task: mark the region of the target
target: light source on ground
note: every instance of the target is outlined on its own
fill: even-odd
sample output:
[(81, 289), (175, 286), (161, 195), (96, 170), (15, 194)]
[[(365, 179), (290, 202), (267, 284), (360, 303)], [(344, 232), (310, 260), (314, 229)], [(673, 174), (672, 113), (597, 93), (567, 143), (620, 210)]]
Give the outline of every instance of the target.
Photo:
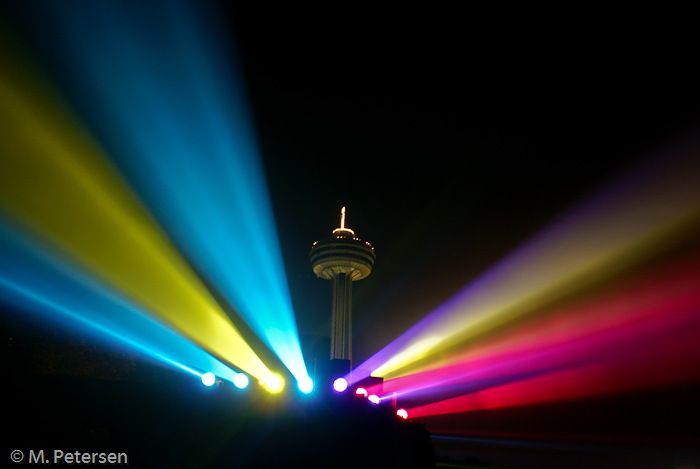
[(366, 398), (367, 396), (368, 398), (368, 393), (366, 389), (364, 388), (360, 387), (356, 389), (355, 393), (356, 395), (360, 395)]
[(233, 379), (233, 383), (237, 388), (242, 389), (246, 388), (247, 387), (249, 383), (249, 379), (247, 375), (243, 373), (238, 373)]
[(281, 379), (278, 375), (271, 374), (265, 379), (261, 382), (268, 388), (268, 390), (274, 393), (281, 391), (283, 386), (283, 383)]
[(213, 373), (209, 372), (202, 374), (202, 383), (206, 386), (212, 386), (216, 381), (216, 377)]
[(313, 389), (313, 381), (308, 377), (307, 377), (300, 379), (298, 382), (298, 387), (300, 391), (307, 394), (311, 392)]
[(333, 386), (334, 390), (338, 392), (342, 392), (346, 390), (348, 386), (348, 382), (343, 378), (339, 378), (334, 381)]
[(406, 410), (406, 409), (401, 408), (397, 410), (396, 414), (403, 419), (407, 419), (408, 417), (408, 413)]
[(379, 404), (380, 400), (378, 396), (374, 394), (368, 396), (368, 400), (374, 404)]

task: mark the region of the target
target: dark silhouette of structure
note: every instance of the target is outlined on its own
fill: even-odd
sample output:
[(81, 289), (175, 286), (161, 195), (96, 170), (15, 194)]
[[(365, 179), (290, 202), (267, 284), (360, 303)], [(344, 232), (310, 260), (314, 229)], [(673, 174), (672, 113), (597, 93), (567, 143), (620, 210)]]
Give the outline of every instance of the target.
[(352, 282), (365, 278), (371, 273), (376, 257), (374, 250), (370, 243), (357, 238), (352, 230), (345, 227), (345, 206), (341, 211), (340, 227), (334, 230), (331, 238), (314, 243), (309, 254), (313, 270), (316, 276), (333, 281), (333, 294), (332, 315), (330, 339), (330, 359), (347, 361), (348, 372), (351, 366), (352, 354)]

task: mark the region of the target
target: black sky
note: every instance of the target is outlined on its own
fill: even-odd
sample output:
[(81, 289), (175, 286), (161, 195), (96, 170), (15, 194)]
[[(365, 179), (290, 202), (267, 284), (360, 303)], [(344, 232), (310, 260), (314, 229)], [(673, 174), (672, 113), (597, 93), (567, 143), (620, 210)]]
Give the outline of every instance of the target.
[[(345, 5), (329, 7), (255, 6), (221, 0), (222, 16), (238, 54), (261, 151), (297, 323), (305, 345), (313, 337), (329, 335), (331, 284), (314, 276), (307, 256), (312, 242), (329, 236), (338, 225), (341, 206), (347, 207), (347, 225), (376, 248), (377, 261), (370, 277), (354, 284), (354, 363), (358, 365), (562, 214), (669, 141), (700, 128), (700, 74), (696, 69), (699, 35), (676, 18), (653, 11), (611, 11), (517, 8), (503, 4), (416, 8)], [(47, 448), (57, 444), (55, 434), (84, 445), (94, 428), (112, 429), (111, 449), (152, 448), (153, 436), (165, 431), (182, 435), (171, 419), (180, 414), (180, 425), (198, 432), (189, 381), (153, 386), (155, 373), (140, 366), (139, 356), (65, 328), (4, 306), (2, 310), (3, 360), (15, 398), (9, 421), (22, 421), (28, 430), (14, 438), (28, 448), (37, 444), (35, 422), (46, 422)], [(450, 429), (470, 426), (490, 432), (512, 429), (532, 436), (556, 429), (595, 434), (612, 425), (608, 433), (695, 435), (696, 387), (681, 394), (643, 396), (636, 401), (625, 395), (589, 401), (483, 411), (436, 420)], [(84, 388), (81, 381), (55, 382), (52, 375), (120, 379), (141, 373), (151, 395), (132, 400), (142, 389), (99, 384)], [(41, 386), (20, 383), (16, 376), (47, 374)], [(188, 404), (163, 405), (163, 397), (178, 398), (181, 388)], [(57, 415), (68, 415), (76, 409), (71, 434)], [(222, 426), (214, 426), (211, 441), (219, 441)], [(227, 402), (223, 416), (236, 409)], [(44, 406), (55, 411), (42, 416)]]
[(541, 10), (496, 6), (394, 8), (259, 6), (224, 1), (218, 2), (242, 71), (264, 163), (288, 281), (300, 334), (327, 337), (330, 320), (331, 284), (314, 276), (307, 256), (311, 245), (338, 227), (340, 207), (347, 206), (347, 225), (376, 248), (377, 261), (370, 277), (354, 284), (354, 355), (356, 363), (370, 356), (577, 202), (665, 142), (699, 127), (700, 111), (695, 47), (699, 41), (695, 30), (655, 12)]
[(327, 236), (338, 225), (340, 207), (347, 206), (347, 225), (376, 248), (377, 260), (372, 276), (354, 285), (354, 359), (365, 359), (568, 208), (674, 136), (687, 132), (698, 119), (698, 94), (692, 54), (693, 33), (655, 19), (624, 21), (594, 12), (517, 11), (481, 6), (464, 9), (382, 10), (351, 10), (340, 12), (292, 7), (278, 10), (229, 7), (229, 11), (261, 147), (296, 315), (301, 334), (326, 335), (330, 319), (330, 284), (314, 277), (307, 258), (311, 242)]

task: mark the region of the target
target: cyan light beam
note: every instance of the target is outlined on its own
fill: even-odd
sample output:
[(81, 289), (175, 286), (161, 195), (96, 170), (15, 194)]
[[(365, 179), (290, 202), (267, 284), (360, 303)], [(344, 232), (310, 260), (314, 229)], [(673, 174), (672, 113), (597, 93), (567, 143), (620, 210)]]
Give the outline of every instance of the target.
[(103, 152), (36, 67), (32, 67), (27, 58), (7, 41), (0, 39), (0, 61), (7, 70), (0, 78), (0, 210), (5, 216), (65, 254), (92, 274), (128, 295), (150, 312), (157, 314), (180, 332), (221, 359), (261, 379), (269, 379), (273, 374), (245, 341), (199, 278), (108, 162)]
[(0, 225), (0, 297), (4, 303), (11, 304), (28, 312), (39, 315), (49, 321), (61, 323), (109, 340), (118, 346), (134, 350), (154, 360), (201, 377), (204, 372), (211, 372), (223, 379), (233, 382), (239, 374), (197, 346), (154, 319), (135, 304), (100, 283), (64, 259), (42, 247), (28, 235), (12, 229), (4, 220)]
[[(301, 351), (264, 174), (244, 92), (224, 34), (212, 11), (186, 2), (72, 2), (67, 4), (39, 1), (18, 13), (25, 21), (40, 25), (32, 39), (65, 91), (118, 165), (186, 256), (275, 353), (298, 381), (308, 379)], [(52, 54), (57, 46), (61, 54)]]

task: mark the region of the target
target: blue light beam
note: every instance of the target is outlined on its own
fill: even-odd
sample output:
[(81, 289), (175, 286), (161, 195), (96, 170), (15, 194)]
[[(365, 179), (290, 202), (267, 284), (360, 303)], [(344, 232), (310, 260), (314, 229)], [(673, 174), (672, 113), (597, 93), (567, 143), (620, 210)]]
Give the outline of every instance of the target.
[(245, 374), (237, 373), (208, 353), (151, 318), (147, 313), (114, 292), (109, 290), (36, 243), (30, 242), (31, 237), (12, 230), (0, 219), (0, 299), (4, 302), (47, 319), (96, 336), (108, 339), (121, 346), (138, 352), (156, 361), (200, 377), (206, 372), (212, 372), (221, 378), (233, 383), (240, 382)]
[(74, 2), (32, 1), (14, 9), (17, 20), (26, 22), (23, 30), (61, 87), (156, 218), (196, 268), (276, 354), (299, 383), (309, 379), (303, 358), (259, 151), (239, 73), (235, 67), (227, 38), (212, 8), (195, 8), (189, 2)]

